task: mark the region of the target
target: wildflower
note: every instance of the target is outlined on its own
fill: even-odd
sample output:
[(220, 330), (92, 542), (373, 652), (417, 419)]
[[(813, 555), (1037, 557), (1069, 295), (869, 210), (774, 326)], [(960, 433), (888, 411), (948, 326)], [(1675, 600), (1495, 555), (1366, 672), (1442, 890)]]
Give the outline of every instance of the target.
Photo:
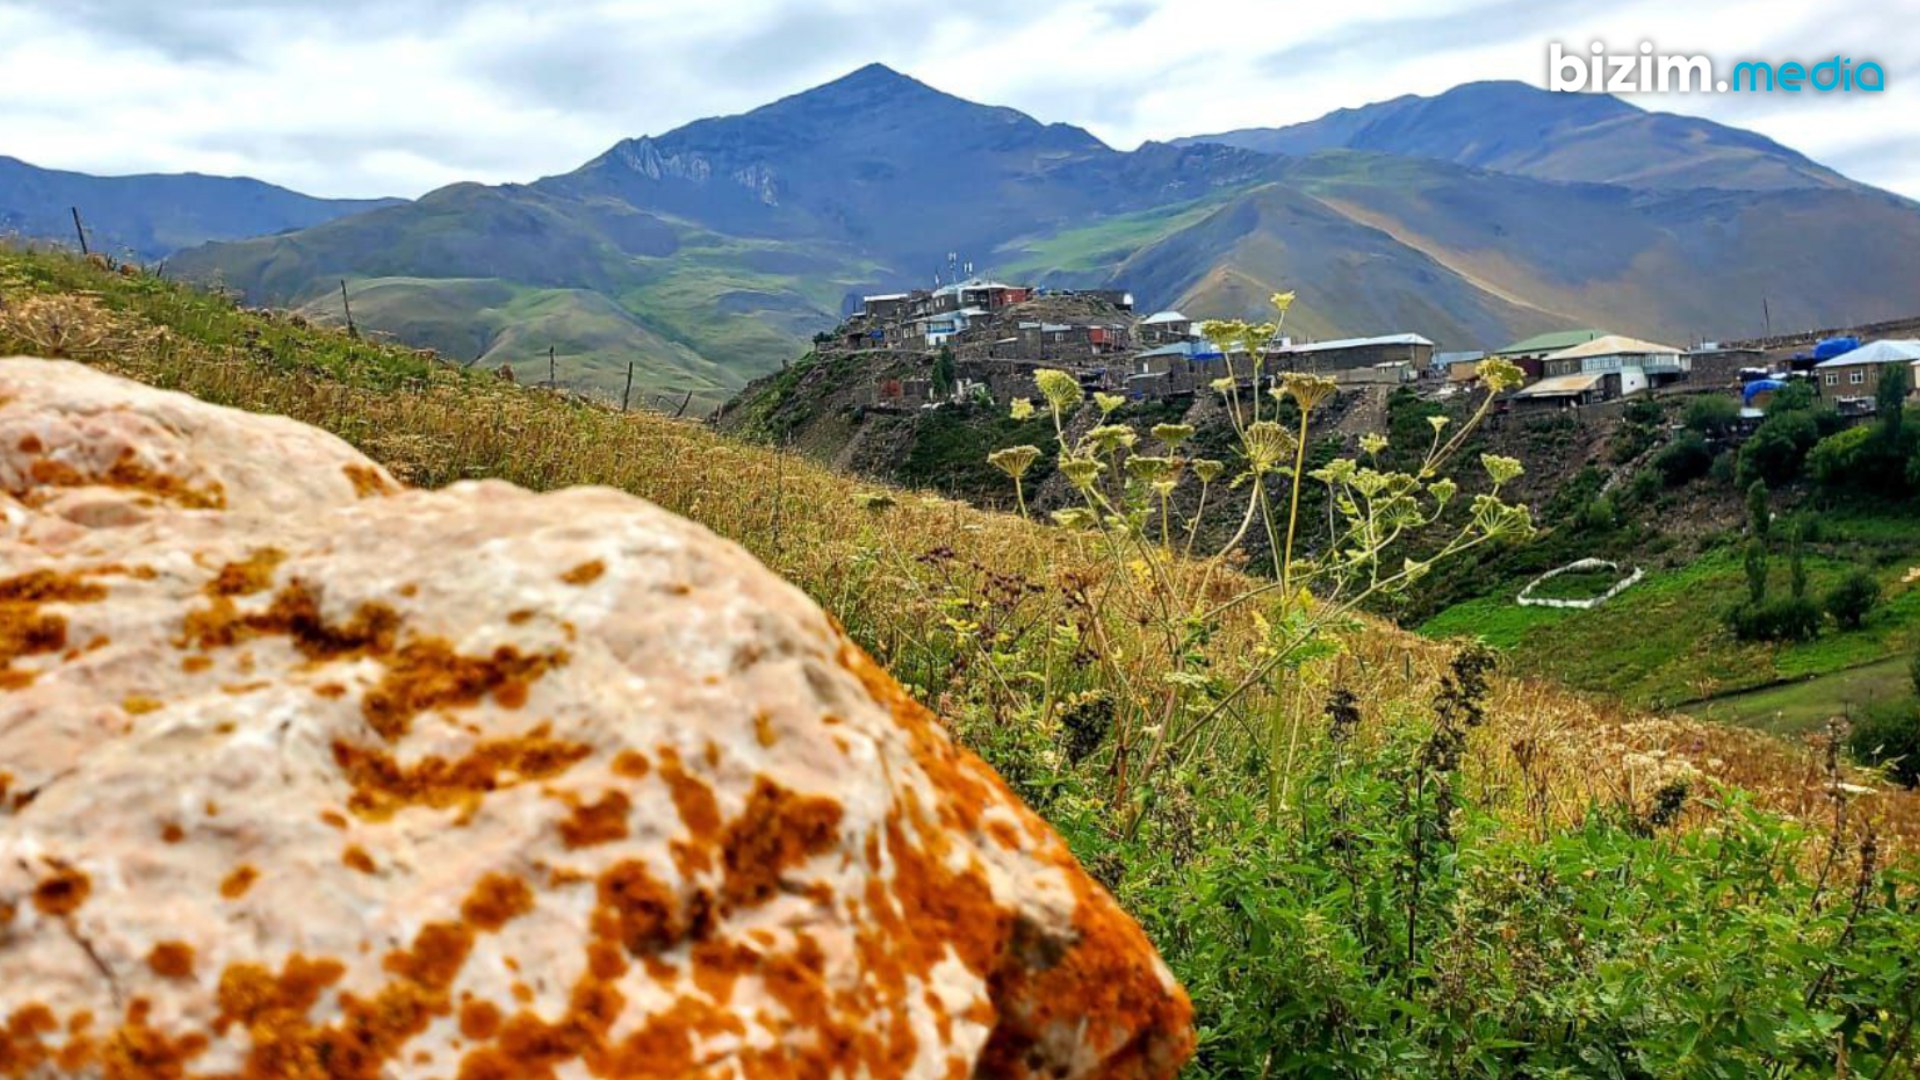
[(1039, 457), (1041, 452), (1038, 448), (1030, 445), (1017, 445), (994, 451), (987, 456), (988, 463), (1011, 478), (1018, 480), (1024, 476)]
[(1152, 427), (1150, 434), (1170, 448), (1176, 448), (1194, 435), (1195, 429), (1192, 424), (1176, 423), (1161, 423)]
[(1013, 400), (1011, 406), (1011, 419), (1018, 421), (1022, 421), (1032, 418), (1035, 414), (1035, 408), (1030, 398), (1019, 398)]
[(1388, 447), (1388, 440), (1380, 434), (1370, 432), (1363, 435), (1360, 440), (1360, 445), (1363, 451), (1370, 455), (1377, 455)]
[(1257, 474), (1270, 471), (1288, 458), (1294, 451), (1296, 444), (1293, 436), (1285, 427), (1273, 421), (1258, 421), (1248, 426), (1244, 436), (1244, 449), (1253, 472)]
[(892, 495), (884, 492), (858, 492), (853, 497), (856, 504), (867, 510), (878, 511), (894, 506), (896, 502)]
[(1056, 413), (1063, 413), (1083, 400), (1083, 392), (1077, 380), (1067, 372), (1056, 369), (1039, 369), (1034, 376), (1036, 385), (1043, 396)]
[(1086, 443), (1099, 453), (1110, 454), (1119, 449), (1131, 448), (1137, 440), (1137, 434), (1125, 425), (1101, 425), (1090, 430), (1086, 436)]
[(1097, 391), (1094, 395), (1095, 403), (1103, 417), (1109, 415), (1126, 401), (1122, 396)]
[(1496, 486), (1502, 485), (1520, 476), (1524, 471), (1522, 464), (1515, 458), (1483, 453), (1481, 460), (1484, 467)]
[(1445, 427), (1449, 424), (1450, 418), (1444, 415), (1433, 415), (1427, 417), (1427, 421), (1437, 434), (1443, 431)]
[(1442, 478), (1429, 485), (1429, 492), (1439, 504), (1446, 505), (1457, 492), (1457, 483), (1450, 478)]
[(1525, 375), (1522, 369), (1512, 362), (1501, 358), (1491, 358), (1481, 361), (1476, 368), (1476, 374), (1491, 392), (1497, 393), (1518, 387), (1524, 382)]
[(1210, 381), (1210, 388), (1224, 396), (1230, 394), (1235, 385), (1235, 380), (1230, 376), (1224, 376)]
[(1328, 377), (1298, 372), (1289, 372), (1282, 376), (1282, 387), (1286, 394), (1294, 399), (1303, 410), (1310, 411), (1335, 393), (1337, 385), (1334, 380)]
[(1295, 292), (1291, 290), (1281, 293), (1276, 293), (1271, 296), (1270, 301), (1277, 310), (1284, 314), (1295, 300)]
[(1128, 459), (1125, 466), (1127, 472), (1135, 479), (1145, 483), (1152, 484), (1168, 477), (1172, 471), (1172, 461), (1167, 457), (1133, 456)]
[(1197, 459), (1192, 462), (1192, 469), (1202, 484), (1210, 484), (1220, 476), (1224, 470), (1224, 462), (1212, 459)]
[(1244, 340), (1248, 327), (1244, 321), (1236, 320), (1209, 320), (1202, 323), (1200, 328), (1202, 335), (1225, 351)]
[(1077, 507), (1054, 511), (1052, 517), (1056, 524), (1064, 528), (1092, 528), (1098, 525), (1098, 516), (1091, 510), (1084, 507)]
[(1060, 465), (1060, 470), (1076, 488), (1087, 489), (1093, 484), (1104, 468), (1100, 462), (1090, 457), (1076, 457), (1064, 459)]

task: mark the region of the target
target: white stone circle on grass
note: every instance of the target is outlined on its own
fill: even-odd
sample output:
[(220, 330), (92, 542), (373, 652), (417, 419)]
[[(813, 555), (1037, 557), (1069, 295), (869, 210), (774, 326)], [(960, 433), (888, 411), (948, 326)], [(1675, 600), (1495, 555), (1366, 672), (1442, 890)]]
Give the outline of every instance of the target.
[(1609, 570), (1619, 574), (1621, 567), (1618, 562), (1586, 557), (1545, 572), (1528, 583), (1515, 598), (1521, 606), (1537, 606), (1555, 608), (1589, 610), (1599, 606), (1639, 581), (1644, 575), (1643, 569), (1636, 567), (1627, 575), (1619, 579), (1601, 595), (1581, 600), (1533, 597), (1533, 590), (1547, 580), (1567, 572), (1591, 570)]

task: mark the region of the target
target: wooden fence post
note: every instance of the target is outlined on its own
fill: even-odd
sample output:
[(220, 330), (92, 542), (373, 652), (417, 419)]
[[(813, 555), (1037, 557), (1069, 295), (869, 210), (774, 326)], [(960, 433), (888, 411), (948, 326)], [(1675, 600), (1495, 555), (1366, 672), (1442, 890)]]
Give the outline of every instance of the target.
[(70, 208), (83, 257), (89, 255), (90, 251), (80, 213), (76, 205)]
[(622, 397), (622, 413), (628, 412), (634, 370), (634, 362), (630, 360), (627, 370), (625, 387)]

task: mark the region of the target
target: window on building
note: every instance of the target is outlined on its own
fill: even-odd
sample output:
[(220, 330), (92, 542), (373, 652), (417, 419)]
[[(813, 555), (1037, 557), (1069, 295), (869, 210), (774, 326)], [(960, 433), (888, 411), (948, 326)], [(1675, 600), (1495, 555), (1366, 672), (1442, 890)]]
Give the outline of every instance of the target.
[(1836, 386), (1838, 382), (1838, 378), (1837, 374), (1829, 372), (1824, 375), (1824, 385), (1829, 386)]
[(1866, 373), (1863, 371), (1854, 371), (1849, 373), (1849, 383), (1856, 385), (1863, 384), (1866, 380)]

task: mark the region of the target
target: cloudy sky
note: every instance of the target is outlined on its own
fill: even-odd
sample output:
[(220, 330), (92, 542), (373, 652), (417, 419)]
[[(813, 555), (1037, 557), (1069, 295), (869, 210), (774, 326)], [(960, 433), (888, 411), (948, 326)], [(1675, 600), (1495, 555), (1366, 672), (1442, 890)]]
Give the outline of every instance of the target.
[(698, 117), (742, 111), (878, 60), (955, 94), (1086, 127), (1118, 148), (1149, 139), (1311, 119), (1329, 110), (1490, 77), (1545, 83), (1549, 41), (1627, 51), (1648, 40), (1666, 52), (1710, 55), (1727, 68), (1738, 59), (1877, 61), (1888, 74), (1884, 94), (1670, 95), (1629, 99), (1649, 108), (1694, 113), (1757, 130), (1858, 178), (1920, 199), (1920, 0), (1691, 0), (1682, 14), (1673, 0), (1579, 0), (1371, 0), (1313, 5), (1264, 0), (608, 0), (0, 0), (0, 151), (41, 165), (104, 173), (183, 170), (251, 175), (325, 196), (416, 195), (453, 180), (518, 181), (568, 170), (622, 137), (661, 132)]

